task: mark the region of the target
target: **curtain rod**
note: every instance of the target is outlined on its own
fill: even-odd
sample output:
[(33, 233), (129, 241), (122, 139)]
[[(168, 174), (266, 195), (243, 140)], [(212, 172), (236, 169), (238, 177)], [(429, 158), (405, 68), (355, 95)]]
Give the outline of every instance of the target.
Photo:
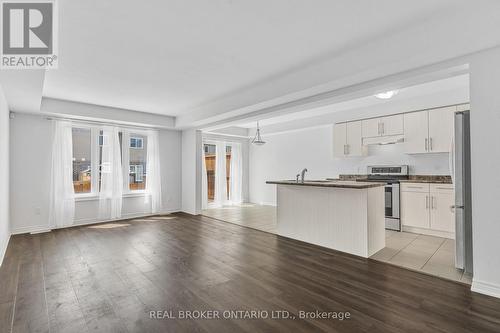
[(160, 129), (165, 129), (165, 128), (149, 126), (144, 125), (146, 126), (136, 125), (137, 126), (128, 125), (117, 122), (96, 121), (90, 120), (83, 120), (72, 118), (65, 117), (51, 116), (46, 116), (45, 119), (50, 120), (62, 120), (85, 124), (102, 125), (107, 126), (107, 125), (111, 126), (115, 126), (123, 128), (142, 130), (155, 129), (159, 130)]

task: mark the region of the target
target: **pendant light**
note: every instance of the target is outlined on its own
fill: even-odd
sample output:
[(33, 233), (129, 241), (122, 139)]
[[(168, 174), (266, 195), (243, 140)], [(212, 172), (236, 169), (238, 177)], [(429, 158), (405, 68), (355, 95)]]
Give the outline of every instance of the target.
[(266, 142), (262, 140), (260, 132), (259, 122), (257, 120), (257, 127), (255, 136), (252, 141), (252, 144), (259, 145), (264, 145)]

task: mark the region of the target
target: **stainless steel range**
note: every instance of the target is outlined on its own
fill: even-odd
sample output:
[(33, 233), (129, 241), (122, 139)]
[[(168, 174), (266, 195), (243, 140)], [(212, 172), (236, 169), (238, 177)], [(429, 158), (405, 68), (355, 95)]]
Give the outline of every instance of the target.
[(409, 178), (408, 173), (409, 169), (407, 165), (399, 165), (397, 166), (368, 166), (367, 174), (367, 181), (385, 182), (385, 223), (386, 229), (392, 230), (401, 231), (400, 212), (400, 180)]

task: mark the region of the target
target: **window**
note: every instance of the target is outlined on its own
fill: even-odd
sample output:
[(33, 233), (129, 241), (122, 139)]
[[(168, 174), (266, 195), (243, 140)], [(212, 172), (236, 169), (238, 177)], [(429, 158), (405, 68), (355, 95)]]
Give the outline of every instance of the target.
[(129, 190), (133, 191), (138, 190), (144, 190), (146, 181), (146, 170), (147, 148), (147, 137), (142, 135), (134, 134), (130, 134), (129, 157), (128, 166), (129, 164)]
[(137, 149), (143, 149), (143, 141), (144, 141), (142, 137), (131, 137), (130, 140), (130, 148)]
[[(109, 163), (103, 162), (103, 149), (110, 143), (111, 137), (104, 135), (102, 130), (97, 126), (89, 126), (81, 125), (81, 127), (73, 127), (72, 131), (73, 135), (73, 184), (76, 195), (83, 194), (89, 194), (98, 195), (101, 187), (101, 172), (111, 172), (111, 167)], [(119, 132), (120, 151), (122, 162), (124, 181), (124, 192), (141, 190), (145, 190), (146, 182), (147, 144), (147, 135), (140, 133), (132, 133), (124, 129)]]
[(142, 183), (144, 180), (144, 170), (143, 165), (139, 164), (137, 165), (130, 165), (129, 168), (130, 171), (128, 172), (132, 175), (134, 175), (134, 178), (137, 183)]
[[(209, 202), (214, 201), (215, 197), (215, 185), (216, 149), (216, 144), (204, 144), (205, 159), (205, 163), (207, 175), (207, 197)], [(229, 200), (230, 178), (231, 154), (231, 146), (227, 145), (225, 149), (226, 151), (226, 167), (227, 189), (228, 198)]]
[(102, 132), (103, 131), (100, 131), (99, 140), (98, 139), (99, 145), (100, 146), (107, 145), (109, 139), (107, 135), (103, 135)]
[(87, 128), (72, 128), (73, 144), (73, 181), (74, 191), (76, 194), (83, 193), (88, 193), (92, 192), (92, 180), (91, 155), (92, 139), (91, 130)]
[(205, 144), (205, 146), (204, 144), (205, 154), (210, 155), (215, 155), (216, 146), (212, 144)]
[(205, 161), (207, 176), (207, 192), (208, 190), (207, 197), (209, 202), (212, 202), (214, 200), (215, 190), (215, 156), (216, 146), (213, 144), (204, 144), (205, 157)]
[(227, 147), (226, 145), (226, 178), (227, 184), (227, 199), (229, 199), (230, 189), (231, 177), (230, 179), (231, 172), (230, 174), (231, 162), (232, 152), (232, 148), (229, 144)]

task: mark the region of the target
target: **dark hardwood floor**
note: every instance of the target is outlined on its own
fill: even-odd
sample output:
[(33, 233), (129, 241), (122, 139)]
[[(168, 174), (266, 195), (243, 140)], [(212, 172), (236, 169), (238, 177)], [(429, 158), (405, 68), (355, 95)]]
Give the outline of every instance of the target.
[[(355, 257), (259, 231), (207, 218), (178, 214), (65, 229), (37, 235), (18, 235), (11, 238), (6, 257), (0, 271), (0, 326), (2, 332), (201, 332), (300, 332), (500, 332), (500, 300), (470, 292), (468, 286), (414, 272), (372, 260)], [(150, 311), (168, 311), (177, 316), (179, 310), (217, 310), (222, 318), (225, 310), (258, 310), (262, 316), (273, 311), (285, 310), (296, 316), (302, 311), (350, 312), (350, 319), (201, 319), (195, 320), (173, 319), (150, 319)]]

